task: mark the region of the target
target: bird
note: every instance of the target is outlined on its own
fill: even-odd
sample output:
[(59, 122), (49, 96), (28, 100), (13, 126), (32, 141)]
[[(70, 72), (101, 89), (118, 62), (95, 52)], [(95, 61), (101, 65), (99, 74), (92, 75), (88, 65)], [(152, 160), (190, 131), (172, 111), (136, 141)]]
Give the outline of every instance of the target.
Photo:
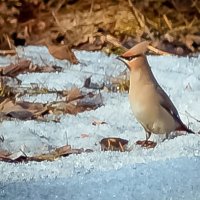
[(156, 142), (150, 141), (149, 140), (152, 133), (157, 134), (165, 134), (167, 139), (171, 132), (180, 131), (185, 131), (194, 134), (194, 132), (187, 127), (182, 121), (176, 108), (165, 91), (161, 87), (154, 76), (145, 54), (147, 52), (149, 43), (148, 41), (144, 41), (137, 44), (118, 57), (117, 58), (125, 64), (128, 68), (130, 72), (130, 77), (129, 98), (130, 106), (134, 115), (136, 119), (143, 127), (146, 133), (146, 140), (142, 141), (135, 142), (143, 147), (152, 147), (152, 148), (156, 146)]

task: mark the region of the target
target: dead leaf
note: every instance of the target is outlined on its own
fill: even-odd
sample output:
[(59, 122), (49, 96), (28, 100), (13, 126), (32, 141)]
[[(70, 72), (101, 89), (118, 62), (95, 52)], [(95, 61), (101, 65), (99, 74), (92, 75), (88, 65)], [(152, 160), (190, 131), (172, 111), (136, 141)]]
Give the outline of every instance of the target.
[(114, 151), (119, 151), (124, 152), (126, 149), (127, 143), (128, 145), (128, 140), (125, 140), (125, 139), (110, 137), (112, 138), (103, 138), (100, 142), (102, 152), (103, 151), (109, 151), (107, 150)]
[(103, 105), (103, 102), (102, 97), (100, 93), (98, 94), (89, 93), (82, 99), (80, 99), (77, 103), (78, 107), (79, 106), (87, 107), (95, 109)]
[(142, 146), (140, 147), (150, 148), (154, 148), (157, 144), (157, 143), (153, 141), (148, 141), (150, 140), (146, 141), (148, 140), (140, 140), (136, 141), (136, 144)]
[(19, 62), (15, 64), (11, 63), (10, 65), (3, 67), (1, 67), (0, 72), (2, 76), (9, 76), (13, 78), (22, 73), (25, 73), (30, 72), (28, 73), (35, 72), (60, 72), (62, 71), (62, 67), (56, 66), (41, 66), (34, 65), (28, 60), (20, 60)]
[(71, 102), (67, 103), (64, 111), (66, 112), (64, 113), (75, 114), (76, 116), (77, 113), (82, 112), (83, 112), (82, 108), (77, 106), (77, 102), (73, 101), (75, 102)]
[(15, 77), (22, 72), (26, 70), (24, 69), (28, 69), (31, 63), (31, 61), (27, 60), (21, 60), (16, 64), (11, 63), (9, 66), (3, 67), (1, 69), (1, 75), (6, 76)]
[(4, 101), (0, 103), (0, 110), (3, 114), (4, 112), (6, 116), (19, 119), (22, 120), (27, 120), (34, 119), (48, 112), (48, 110), (46, 106), (42, 104), (38, 103), (20, 102), (14, 102), (14, 100), (9, 99), (5, 99)]
[[(0, 104), (0, 111), (4, 113), (6, 113), (12, 111), (12, 107), (16, 106), (15, 105), (14, 100), (7, 98), (3, 100)], [(19, 108), (20, 110), (20, 107)]]
[(63, 68), (58, 66), (54, 66), (56, 65), (52, 66), (48, 66), (38, 67), (38, 70), (34, 71), (37, 72), (49, 72), (47, 73), (54, 72), (62, 72)]
[(22, 101), (20, 101), (16, 103), (18, 105), (22, 107), (22, 108), (27, 110), (33, 113), (35, 117), (36, 116), (40, 116), (48, 113), (48, 109), (46, 105), (41, 103), (34, 103)]
[(12, 153), (12, 154), (8, 156), (8, 158), (14, 161), (18, 161), (22, 159), (23, 159), (23, 160), (27, 158), (27, 157), (22, 151), (18, 151), (20, 152)]
[(3, 158), (7, 158), (12, 154), (9, 152), (1, 149), (0, 152), (0, 160), (5, 159)]
[(75, 114), (88, 110), (95, 109), (103, 105), (103, 101), (101, 95), (102, 94), (86, 93), (79, 90), (81, 89), (76, 88), (72, 88), (71, 90), (62, 92), (65, 97), (66, 95), (66, 101), (54, 102), (52, 102), (49, 106), (49, 110), (55, 114), (60, 114), (64, 113)]
[[(64, 145), (64, 146), (57, 148), (48, 153), (44, 154), (37, 155), (31, 156), (30, 157), (25, 155), (26, 154), (22, 151), (17, 152), (12, 154), (8, 152), (2, 151), (0, 151), (0, 161), (3, 161), (13, 163), (25, 162), (34, 161), (38, 162), (45, 161), (53, 161), (58, 158), (64, 156), (64, 157), (69, 155), (72, 154), (79, 154), (84, 152), (84, 149), (72, 149), (70, 145)], [(88, 150), (87, 152), (89, 152)]]
[(51, 55), (56, 58), (62, 60), (66, 59), (68, 60), (73, 64), (78, 64), (79, 62), (75, 55), (67, 45), (63, 45), (59, 46), (55, 45), (47, 45), (47, 47)]
[(75, 87), (73, 88), (67, 92), (68, 93), (64, 95), (66, 95), (66, 101), (69, 102), (79, 99), (84, 97), (84, 96), (81, 92), (79, 88)]
[(34, 118), (34, 114), (29, 111), (23, 110), (21, 111), (12, 111), (6, 114), (6, 116), (13, 118), (19, 119), (22, 120), (29, 120)]
[(101, 35), (103, 36), (96, 36), (94, 35), (90, 37), (85, 37), (87, 38), (85, 42), (86, 43), (82, 43), (77, 46), (78, 49), (81, 50), (93, 51), (97, 50), (101, 50), (105, 42), (105, 36)]

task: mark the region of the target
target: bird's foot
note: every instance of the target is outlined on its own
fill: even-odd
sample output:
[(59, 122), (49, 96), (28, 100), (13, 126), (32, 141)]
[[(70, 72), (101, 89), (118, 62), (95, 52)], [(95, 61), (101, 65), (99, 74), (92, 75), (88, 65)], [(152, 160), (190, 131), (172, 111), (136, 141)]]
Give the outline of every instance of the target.
[(157, 144), (157, 143), (152, 141), (146, 140), (142, 140), (144, 141), (140, 140), (136, 142), (136, 144), (142, 146), (140, 147), (150, 148), (154, 148)]

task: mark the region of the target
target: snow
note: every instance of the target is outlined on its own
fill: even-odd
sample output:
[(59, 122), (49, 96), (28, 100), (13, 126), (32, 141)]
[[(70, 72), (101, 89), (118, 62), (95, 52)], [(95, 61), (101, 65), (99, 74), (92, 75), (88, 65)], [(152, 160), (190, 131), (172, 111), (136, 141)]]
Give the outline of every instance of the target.
[[(6, 140), (0, 144), (0, 148), (15, 152), (22, 148), (28, 154), (47, 152), (53, 148), (62, 146), (68, 143), (75, 148), (85, 148), (93, 149), (94, 153), (83, 153), (79, 155), (72, 155), (50, 162), (34, 162), (15, 164), (0, 162), (0, 199), (87, 199), (114, 199), (118, 200), (125, 199), (200, 199), (200, 135), (183, 135), (162, 142), (163, 137), (155, 135), (151, 138), (159, 143), (154, 149), (145, 149), (135, 145), (135, 141), (146, 138), (143, 129), (135, 120), (131, 112), (128, 100), (127, 93), (109, 93), (102, 91), (104, 105), (96, 110), (81, 113), (75, 116), (69, 115), (61, 115), (61, 123), (48, 122), (24, 121), (15, 120), (11, 121), (2, 121), (1, 126), (1, 134)], [(51, 89), (68, 89), (74, 86), (82, 87), (85, 79), (91, 76), (94, 83), (100, 84), (123, 73), (125, 66), (115, 58), (115, 54), (109, 57), (101, 52), (94, 52), (76, 51), (75, 53), (81, 63), (77, 65), (71, 65), (66, 61), (59, 61), (50, 56), (46, 48), (29, 46), (24, 48), (18, 48), (18, 57), (4, 57), (0, 57), (0, 65), (3, 66), (12, 62), (17, 62), (18, 58), (28, 58), (37, 64), (43, 65), (48, 64), (64, 67), (63, 73), (36, 73), (19, 75), (18, 77), (22, 82), (22, 86), (30, 86), (34, 84)], [(148, 56), (149, 62), (158, 81), (168, 94), (176, 106), (183, 121), (195, 132), (199, 132), (199, 123), (188, 115), (187, 111), (196, 118), (200, 120), (200, 86), (199, 82), (200, 76), (199, 66), (200, 56), (195, 58), (168, 56)], [(129, 139), (129, 152), (101, 152), (99, 142), (102, 138), (111, 136)], [(57, 94), (44, 94), (35, 96), (26, 96), (22, 99), (37, 102), (47, 102), (56, 100)], [(93, 120), (101, 120), (108, 123), (96, 126), (92, 125)], [(82, 138), (80, 134), (88, 134), (87, 138)]]
[[(196, 169), (199, 168), (200, 160), (195, 158), (191, 159), (187, 158), (173, 159), (173, 163), (169, 160), (154, 162), (150, 162), (147, 164), (134, 164), (130, 166), (126, 166), (116, 170), (92, 172), (90, 170), (84, 171), (80, 168), (78, 170), (77, 168), (74, 175), (60, 178), (54, 175), (58, 170), (63, 169), (61, 163), (57, 170), (48, 171), (55, 178), (51, 179), (47, 176), (42, 177), (41, 179), (36, 181), (32, 180), (15, 183), (10, 183), (4, 186), (4, 192), (2, 192), (2, 197), (9, 199), (72, 199), (70, 200), (79, 199), (98, 199), (96, 200), (105, 199), (147, 199), (151, 200), (156, 199), (181, 199), (185, 200), (192, 199), (199, 199), (200, 182), (198, 173), (196, 173)], [(46, 163), (44, 164), (40, 164), (40, 170), (44, 172), (45, 170)], [(188, 172), (192, 172), (189, 177), (188, 176)], [(186, 165), (187, 161), (191, 164)], [(50, 167), (52, 170), (52, 166), (46, 166)]]

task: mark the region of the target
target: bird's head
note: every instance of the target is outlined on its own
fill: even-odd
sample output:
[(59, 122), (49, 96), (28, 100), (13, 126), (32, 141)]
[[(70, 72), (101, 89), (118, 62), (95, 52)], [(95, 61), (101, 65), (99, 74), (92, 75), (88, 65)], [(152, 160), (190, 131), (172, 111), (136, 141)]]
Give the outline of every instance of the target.
[(148, 48), (149, 42), (145, 41), (143, 42), (142, 42), (136, 45), (124, 53), (120, 56), (117, 57), (117, 59), (118, 59), (126, 64), (130, 71), (131, 70), (135, 68), (135, 67), (139, 67), (141, 61), (142, 62), (144, 60), (145, 54)]

